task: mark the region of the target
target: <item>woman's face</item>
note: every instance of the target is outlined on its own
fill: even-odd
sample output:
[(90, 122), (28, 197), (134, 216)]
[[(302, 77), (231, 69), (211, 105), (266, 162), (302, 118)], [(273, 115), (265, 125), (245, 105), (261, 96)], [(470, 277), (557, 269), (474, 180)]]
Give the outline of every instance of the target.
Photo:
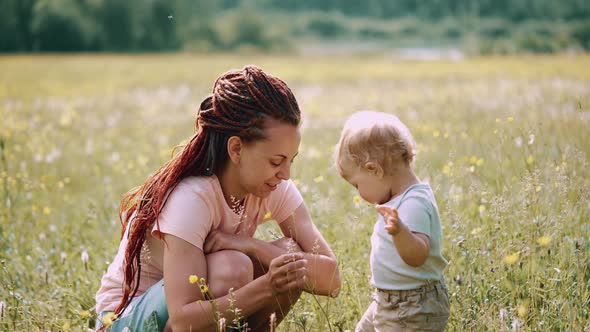
[(242, 145), (238, 167), (238, 173), (242, 189), (246, 192), (262, 198), (266, 197), (277, 188), (277, 186), (282, 180), (286, 180), (290, 178), (290, 170), (294, 159), (297, 154), (301, 139), (299, 127), (294, 125), (273, 120), (268, 120), (265, 129), (266, 139)]

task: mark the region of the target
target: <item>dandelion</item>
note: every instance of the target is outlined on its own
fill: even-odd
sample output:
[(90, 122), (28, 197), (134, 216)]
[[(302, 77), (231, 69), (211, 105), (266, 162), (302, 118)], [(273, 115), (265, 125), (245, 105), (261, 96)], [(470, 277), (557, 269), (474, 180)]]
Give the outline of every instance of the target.
[(190, 274), (189, 279), (190, 284), (194, 284), (198, 282), (198, 276), (196, 275), (191, 275)]
[(263, 220), (266, 220), (264, 221), (271, 219), (272, 215), (270, 211), (266, 212), (266, 213), (263, 218)]
[(320, 175), (320, 176), (315, 177), (313, 180), (315, 183), (319, 183), (323, 181), (324, 179), (324, 177)]
[(511, 254), (504, 257), (504, 262), (509, 265), (515, 264), (518, 261), (519, 257), (518, 253), (513, 253), (515, 254)]
[(90, 314), (89, 310), (84, 310), (80, 311), (80, 315), (82, 319), (83, 318), (84, 319), (89, 317), (90, 315)]
[(513, 122), (514, 118), (510, 116), (511, 117), (507, 117), (506, 121), (510, 123), (511, 122)]
[(43, 208), (43, 212), (45, 215), (49, 215), (51, 213), (51, 209), (49, 207), (45, 207)]

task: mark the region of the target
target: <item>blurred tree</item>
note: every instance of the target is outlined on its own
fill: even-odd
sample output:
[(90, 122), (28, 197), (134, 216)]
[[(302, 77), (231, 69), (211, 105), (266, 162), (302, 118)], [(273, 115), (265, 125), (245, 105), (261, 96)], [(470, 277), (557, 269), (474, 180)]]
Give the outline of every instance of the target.
[(103, 49), (118, 51), (129, 51), (136, 48), (136, 32), (134, 31), (133, 18), (143, 11), (136, 8), (141, 5), (133, 1), (107, 0), (103, 0), (101, 9), (99, 12), (103, 33), (101, 36), (101, 41)]

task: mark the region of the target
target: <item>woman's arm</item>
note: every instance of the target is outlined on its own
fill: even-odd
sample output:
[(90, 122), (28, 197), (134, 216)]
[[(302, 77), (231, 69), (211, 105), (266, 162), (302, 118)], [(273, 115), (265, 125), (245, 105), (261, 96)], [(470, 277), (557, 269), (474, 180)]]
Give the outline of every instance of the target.
[[(206, 259), (203, 251), (191, 244), (173, 235), (165, 234), (164, 265), (164, 284), (169, 316), (168, 325), (175, 331), (216, 331), (215, 312), (222, 314), (228, 322), (234, 319), (233, 312), (228, 311), (230, 307), (229, 295), (210, 301), (205, 301), (198, 286), (189, 282), (189, 276), (194, 275), (207, 279), (207, 270)], [(304, 278), (306, 262), (302, 254), (281, 255), (272, 261), (268, 273), (234, 292), (234, 307), (240, 309), (242, 317), (250, 316), (264, 306), (274, 303), (274, 294), (301, 288), (305, 282)]]
[(306, 205), (302, 203), (290, 217), (280, 223), (281, 230), (286, 237), (292, 238), (295, 242), (292, 248), (285, 248), (285, 241), (279, 245), (242, 235), (235, 235), (218, 232), (212, 232), (206, 240), (204, 249), (206, 253), (227, 249), (238, 250), (248, 255), (256, 263), (260, 263), (265, 270), (274, 258), (284, 253), (303, 251), (308, 262), (308, 283), (304, 290), (318, 295), (337, 296), (340, 288), (340, 278), (336, 258), (326, 241), (313, 223)]
[(288, 219), (279, 224), (284, 235), (293, 238), (305, 253), (305, 257), (309, 262), (307, 270), (308, 274), (308, 281), (304, 289), (307, 292), (320, 295), (336, 297), (340, 291), (341, 283), (337, 260), (332, 250), (312, 221), (311, 216), (305, 204), (303, 202)]

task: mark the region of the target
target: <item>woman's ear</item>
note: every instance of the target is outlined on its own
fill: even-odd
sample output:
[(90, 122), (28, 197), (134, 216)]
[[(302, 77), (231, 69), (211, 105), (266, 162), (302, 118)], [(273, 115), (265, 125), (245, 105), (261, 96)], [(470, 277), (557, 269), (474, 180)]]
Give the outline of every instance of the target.
[(240, 158), (243, 145), (241, 140), (240, 137), (236, 136), (232, 136), (228, 139), (227, 146), (228, 154), (229, 158), (232, 162), (237, 164), (240, 162)]
[(380, 178), (383, 177), (384, 173), (384, 171), (382, 167), (378, 164), (374, 162), (367, 162), (362, 166), (364, 170)]

